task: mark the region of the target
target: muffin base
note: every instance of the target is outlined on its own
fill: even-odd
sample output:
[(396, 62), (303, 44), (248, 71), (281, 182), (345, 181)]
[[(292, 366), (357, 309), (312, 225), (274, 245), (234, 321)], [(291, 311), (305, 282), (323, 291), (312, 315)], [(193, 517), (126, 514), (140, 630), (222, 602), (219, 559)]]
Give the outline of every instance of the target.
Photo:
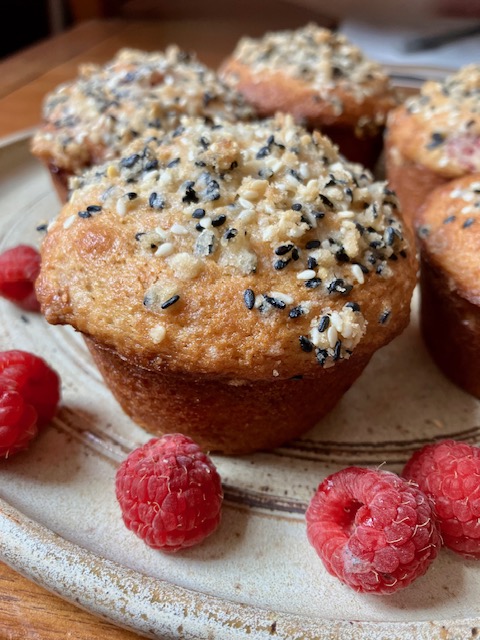
[(52, 183), (62, 204), (67, 202), (68, 200), (69, 187), (68, 186), (70, 177), (74, 174), (67, 171), (59, 168), (57, 166), (50, 163), (47, 163), (46, 165), (50, 175)]
[(423, 252), (421, 262), (421, 330), (426, 345), (434, 361), (444, 374), (457, 385), (480, 399), (480, 307), (472, 303), (453, 289), (451, 280)]
[(200, 376), (193, 373), (161, 372), (140, 367), (124, 359), (115, 351), (98, 344), (93, 339), (85, 337), (86, 344), (107, 385), (125, 412), (135, 422), (154, 435), (176, 432), (180, 432), (194, 439), (204, 450), (226, 454), (244, 454), (277, 447), (300, 435), (312, 427), (334, 407), (368, 363), (370, 357), (355, 357), (324, 370), (318, 379), (299, 379), (252, 381)]
[(313, 126), (309, 124), (310, 129), (316, 128), (323, 134), (330, 138), (334, 144), (338, 146), (341, 153), (351, 162), (359, 163), (373, 171), (379, 159), (383, 145), (383, 130), (379, 129), (375, 134), (366, 133), (362, 136), (358, 136), (353, 128), (345, 127), (347, 126), (323, 125)]

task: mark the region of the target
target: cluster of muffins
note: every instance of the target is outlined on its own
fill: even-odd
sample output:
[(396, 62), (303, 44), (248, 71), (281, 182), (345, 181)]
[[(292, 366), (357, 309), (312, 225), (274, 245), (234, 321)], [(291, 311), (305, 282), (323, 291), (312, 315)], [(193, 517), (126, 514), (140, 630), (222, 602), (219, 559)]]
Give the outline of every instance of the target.
[(57, 219), (51, 223), (42, 247), (42, 267), (36, 290), (46, 319), (53, 324), (68, 324), (81, 332), (104, 378), (126, 413), (152, 433), (182, 431), (208, 450), (231, 454), (273, 448), (304, 432), (331, 410), (366, 366), (374, 352), (398, 335), (408, 323), (411, 295), (416, 282), (416, 251), (410, 224), (404, 225), (397, 196), (384, 182), (376, 182), (365, 165), (372, 165), (379, 150), (386, 118), (399, 102), (383, 70), (338, 34), (310, 25), (298, 31), (269, 34), (259, 41), (244, 38), (217, 74), (174, 47), (157, 55), (125, 50), (104, 67), (89, 67), (74, 81), (57, 89), (46, 101), (46, 123), (34, 138), (33, 150), (62, 182), (69, 175), (69, 198)]

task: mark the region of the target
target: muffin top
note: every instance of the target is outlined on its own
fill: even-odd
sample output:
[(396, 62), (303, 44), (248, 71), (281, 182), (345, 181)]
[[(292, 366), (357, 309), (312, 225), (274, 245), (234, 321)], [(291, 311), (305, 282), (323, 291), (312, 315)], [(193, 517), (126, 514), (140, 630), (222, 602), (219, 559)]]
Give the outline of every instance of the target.
[(398, 147), (405, 156), (428, 167), (446, 177), (452, 178), (480, 170), (480, 64), (465, 66), (456, 73), (447, 77), (443, 82), (429, 81), (422, 86), (420, 93), (407, 99), (404, 105), (391, 113), (388, 123), (389, 137), (394, 146)]
[[(379, 125), (384, 123), (386, 113), (395, 103), (387, 75), (380, 64), (366, 58), (360, 49), (354, 45), (344, 36), (313, 24), (309, 24), (303, 28), (293, 31), (269, 32), (260, 39), (242, 38), (231, 56), (222, 66), (221, 75), (230, 86), (237, 88), (261, 111), (271, 97), (278, 101), (280, 93), (284, 93), (283, 103), (288, 101), (289, 112), (295, 113), (295, 102), (303, 102), (297, 105), (298, 114), (307, 118), (312, 117), (334, 118), (339, 121), (359, 122), (359, 127), (368, 123)], [(281, 102), (279, 109), (285, 107)]]
[(480, 304), (480, 263), (478, 249), (480, 245), (480, 172), (454, 180), (432, 192), (417, 219), (418, 231), (422, 247), (430, 261), (441, 268), (450, 280), (450, 287), (474, 304)]
[(46, 97), (43, 110), (44, 124), (33, 139), (32, 152), (56, 167), (76, 173), (86, 166), (119, 156), (127, 144), (148, 128), (170, 130), (177, 128), (181, 115), (201, 116), (231, 120), (250, 119), (254, 116), (252, 108), (246, 105), (240, 95), (226, 86), (213, 71), (201, 64), (194, 56), (172, 45), (163, 52), (149, 53), (131, 49), (123, 49), (109, 62), (103, 66), (91, 64), (80, 66), (78, 77), (74, 81), (61, 85)]
[(66, 323), (147, 368), (196, 371), (245, 379), (319, 375), (357, 352), (370, 354), (400, 331), (407, 322), (410, 299), (415, 279), (414, 251), (397, 212), (397, 199), (384, 183), (376, 182), (361, 166), (344, 163), (328, 139), (294, 124), (292, 117), (281, 115), (263, 122), (210, 124), (198, 119), (184, 119), (181, 126), (167, 135), (134, 140), (122, 157), (74, 179), (72, 197), (49, 228), (42, 247), (42, 268), (36, 289), (48, 322)]

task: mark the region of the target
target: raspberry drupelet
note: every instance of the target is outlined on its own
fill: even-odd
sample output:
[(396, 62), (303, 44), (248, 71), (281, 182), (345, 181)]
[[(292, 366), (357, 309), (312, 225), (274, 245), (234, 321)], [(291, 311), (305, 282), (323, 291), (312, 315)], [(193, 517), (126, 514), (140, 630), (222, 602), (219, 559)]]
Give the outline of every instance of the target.
[(116, 477), (116, 492), (125, 525), (151, 547), (167, 552), (175, 552), (200, 543), (217, 528), (220, 521), (223, 496), (220, 476), (210, 458), (204, 454), (195, 442), (182, 434), (169, 434), (159, 438), (154, 438), (130, 454), (118, 469)]
[(421, 491), (393, 473), (356, 467), (349, 467), (326, 478), (320, 485), (311, 501), (306, 514), (308, 538), (325, 565), (327, 571), (357, 591), (376, 594), (389, 594), (407, 586), (418, 577), (424, 574), (437, 554), (441, 542), (430, 501)]
[(403, 476), (409, 480), (414, 481), (433, 500), (444, 544), (450, 549), (466, 556), (480, 558), (480, 448), (461, 442), (448, 439), (435, 444), (427, 445), (413, 454), (404, 469)]

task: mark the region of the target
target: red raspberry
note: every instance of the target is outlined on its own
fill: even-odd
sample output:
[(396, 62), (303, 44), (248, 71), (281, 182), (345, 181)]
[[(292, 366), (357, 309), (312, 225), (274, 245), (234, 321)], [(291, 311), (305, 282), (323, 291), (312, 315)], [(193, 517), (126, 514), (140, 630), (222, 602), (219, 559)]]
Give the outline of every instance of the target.
[(449, 440), (445, 440), (436, 444), (428, 445), (413, 454), (403, 470), (404, 477), (416, 483), (433, 501), (445, 546), (464, 555), (480, 558), (480, 449), (465, 443)]
[(27, 448), (29, 443), (37, 434), (38, 428), (44, 426), (54, 415), (60, 397), (60, 381), (58, 375), (40, 358), (30, 353), (17, 350), (0, 352), (0, 457), (7, 458), (13, 454)]
[(357, 591), (379, 594), (388, 594), (406, 586), (425, 572), (440, 548), (440, 538), (429, 499), (418, 489), (393, 473), (354, 467), (349, 467), (326, 478), (320, 485), (311, 501), (306, 513), (308, 537), (329, 572)]
[(220, 477), (209, 457), (189, 438), (180, 434), (170, 434), (159, 438), (153, 438), (143, 446), (133, 451), (120, 466), (116, 475), (116, 493), (126, 526), (153, 548), (168, 552), (174, 552), (198, 544), (216, 529), (220, 520), (223, 495)]
[(40, 306), (35, 295), (34, 284), (40, 270), (40, 255), (36, 249), (27, 245), (19, 245), (0, 254), (0, 295), (8, 299), (27, 311), (40, 311)]

